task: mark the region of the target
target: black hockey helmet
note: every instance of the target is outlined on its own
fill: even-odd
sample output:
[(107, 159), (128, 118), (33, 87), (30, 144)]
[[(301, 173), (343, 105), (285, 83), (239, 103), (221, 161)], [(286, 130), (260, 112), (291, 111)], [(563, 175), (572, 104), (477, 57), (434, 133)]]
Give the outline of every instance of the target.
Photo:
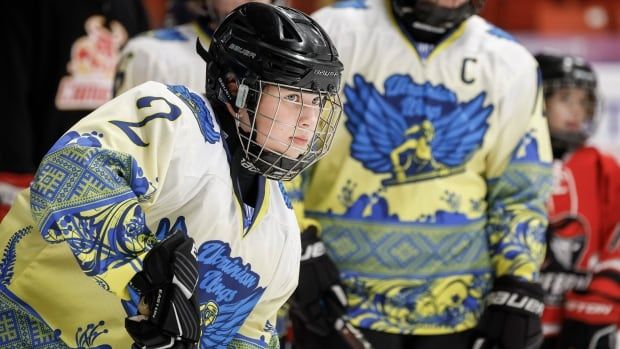
[(470, 0), (455, 8), (449, 8), (438, 5), (435, 0), (392, 0), (393, 10), (396, 18), (406, 25), (406, 29), (414, 34), (414, 39), (426, 42), (435, 42), (448, 32), (473, 15), (478, 13), (485, 4), (485, 0)]
[(239, 79), (256, 79), (303, 88), (327, 91), (338, 91), (343, 66), (339, 59), (338, 54), (330, 38), (316, 22), (301, 12), (289, 8), (258, 3), (248, 3), (238, 8), (226, 18), (214, 33), (209, 52), (213, 60), (208, 66), (214, 72), (208, 78), (207, 88), (214, 91), (218, 89), (213, 79), (225, 71), (233, 71)]
[(540, 53), (534, 56), (538, 62), (541, 72), (545, 99), (549, 98), (560, 89), (565, 88), (583, 88), (587, 93), (590, 100), (587, 120), (578, 132), (568, 132), (554, 129), (550, 127), (550, 133), (552, 144), (554, 151), (558, 151), (563, 152), (571, 148), (581, 146), (594, 132), (598, 123), (598, 117), (597, 108), (599, 104), (599, 99), (597, 89), (597, 77), (590, 64), (582, 58), (568, 55), (558, 55), (546, 53)]
[[(253, 165), (251, 169), (273, 179), (290, 179), (324, 155), (329, 149), (342, 109), (338, 94), (343, 66), (331, 39), (315, 21), (303, 13), (289, 8), (260, 3), (248, 3), (235, 9), (216, 30), (208, 52), (198, 45), (199, 54), (207, 61), (207, 77), (206, 90), (208, 95), (214, 96), (224, 103), (228, 102), (235, 110), (246, 109), (252, 120), (245, 130), (238, 126), (239, 136), (249, 162)], [(266, 85), (277, 86), (277, 91), (295, 89), (304, 93), (315, 93), (320, 99), (319, 119), (313, 132), (314, 136), (307, 150), (294, 160), (281, 153), (270, 151), (256, 143), (257, 133), (254, 120), (263, 91)], [(235, 97), (228, 87), (231, 73), (238, 84), (240, 90)], [(307, 108), (311, 106), (301, 104)]]

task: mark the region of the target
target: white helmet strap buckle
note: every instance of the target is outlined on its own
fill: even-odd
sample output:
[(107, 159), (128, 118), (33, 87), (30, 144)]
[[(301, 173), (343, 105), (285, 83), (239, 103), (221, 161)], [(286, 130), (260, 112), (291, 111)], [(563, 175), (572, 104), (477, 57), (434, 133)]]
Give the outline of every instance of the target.
[(238, 108), (244, 108), (246, 107), (246, 103), (247, 97), (249, 91), (249, 87), (243, 83), (239, 85), (235, 102), (235, 106)]

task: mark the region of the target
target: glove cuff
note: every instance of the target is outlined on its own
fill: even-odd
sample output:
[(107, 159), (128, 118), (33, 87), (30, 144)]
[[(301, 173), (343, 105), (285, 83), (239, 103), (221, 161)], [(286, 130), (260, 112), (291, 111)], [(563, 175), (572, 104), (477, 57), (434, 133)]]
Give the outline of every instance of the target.
[(602, 295), (590, 292), (582, 293), (574, 292), (570, 292), (566, 294), (564, 309), (565, 318), (593, 325), (598, 325), (615, 324), (620, 318), (620, 307), (617, 303)]
[(512, 276), (503, 276), (495, 280), (493, 289), (487, 297), (487, 307), (492, 308), (500, 308), (505, 311), (530, 315), (541, 316), (544, 309), (543, 296), (544, 298), (544, 292), (540, 284), (531, 282), (524, 281)]
[(302, 251), (300, 260), (302, 264), (307, 262), (312, 259), (318, 258), (325, 255), (326, 251), (325, 246), (322, 241), (318, 236), (318, 229), (314, 226), (310, 226), (302, 232), (301, 239)]

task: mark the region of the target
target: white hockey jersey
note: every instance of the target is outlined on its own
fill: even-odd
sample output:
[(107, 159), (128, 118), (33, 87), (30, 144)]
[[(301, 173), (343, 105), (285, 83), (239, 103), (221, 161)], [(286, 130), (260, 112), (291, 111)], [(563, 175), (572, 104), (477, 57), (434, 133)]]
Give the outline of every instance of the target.
[(206, 64), (196, 51), (196, 40), (200, 39), (202, 45), (208, 49), (211, 42), (211, 31), (196, 22), (190, 23), (171, 28), (160, 29), (148, 32), (129, 41), (122, 51), (115, 78), (114, 93), (118, 95), (138, 85), (148, 81), (154, 81), (169, 84), (181, 84), (195, 91), (205, 93)]
[(83, 119), (59, 140), (45, 157), (30, 189), (23, 192), (0, 226), (0, 312), (14, 321), (13, 347), (33, 347), (43, 338), (53, 344), (62, 341), (71, 347), (130, 348), (131, 339), (124, 329), (124, 317), (136, 314), (137, 298), (126, 285), (141, 268), (142, 261), (152, 244), (178, 228), (196, 240), (200, 277), (198, 286), (202, 326), (201, 348), (275, 348), (278, 344), (275, 328), (276, 313), (297, 286), (300, 253), (299, 228), (281, 183), (260, 177), (259, 190), (252, 217), (248, 217), (234, 194), (227, 153), (211, 106), (200, 96), (182, 86), (171, 86), (150, 82), (130, 90), (104, 105)]
[(353, 0), (339, 2), (312, 15), (334, 41), (344, 65), (343, 90), (344, 115), (329, 154), (308, 174), (306, 190), (292, 196), (303, 199), (306, 216), (319, 222), (323, 241), (339, 269), (349, 297), (349, 315), (355, 325), (383, 332), (427, 335), (453, 333), (473, 328), (484, 306), (484, 297), (491, 287), (493, 277), (510, 275), (527, 280), (535, 280), (545, 252), (546, 203), (551, 183), (551, 155), (546, 121), (542, 114), (543, 101), (536, 63), (532, 56), (506, 33), (475, 15), (461, 24), (436, 47), (415, 45), (394, 19), (387, 0)]

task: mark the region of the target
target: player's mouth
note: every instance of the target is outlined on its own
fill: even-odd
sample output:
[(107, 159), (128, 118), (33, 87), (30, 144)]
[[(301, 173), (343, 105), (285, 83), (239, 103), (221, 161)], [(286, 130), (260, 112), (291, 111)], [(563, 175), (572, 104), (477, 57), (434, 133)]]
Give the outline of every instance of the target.
[(292, 143), (298, 146), (306, 146), (308, 143), (308, 138), (296, 136), (295, 137), (291, 137)]

